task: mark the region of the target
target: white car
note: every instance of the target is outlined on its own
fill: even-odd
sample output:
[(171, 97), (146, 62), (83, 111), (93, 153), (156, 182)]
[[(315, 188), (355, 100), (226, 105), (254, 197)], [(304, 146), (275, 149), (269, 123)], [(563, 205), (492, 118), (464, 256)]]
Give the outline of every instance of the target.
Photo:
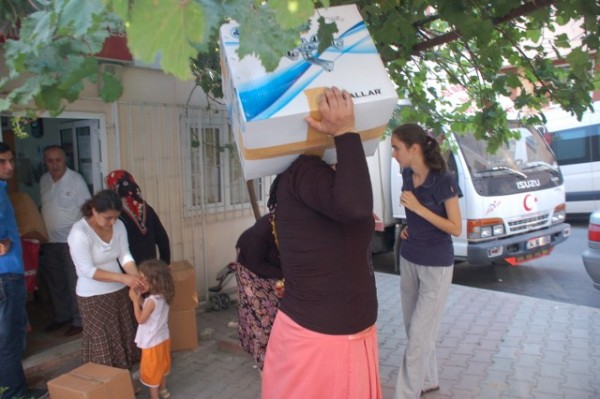
[(600, 290), (600, 210), (592, 212), (589, 219), (588, 232), (588, 247), (582, 254), (583, 262), (587, 272), (592, 280), (595, 288)]

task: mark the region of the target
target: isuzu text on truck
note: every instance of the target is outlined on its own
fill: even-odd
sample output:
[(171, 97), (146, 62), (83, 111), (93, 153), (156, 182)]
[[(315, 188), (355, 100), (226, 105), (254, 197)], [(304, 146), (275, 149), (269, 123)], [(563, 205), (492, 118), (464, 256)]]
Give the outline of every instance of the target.
[[(565, 222), (565, 189), (561, 173), (552, 151), (538, 130), (514, 123), (510, 127), (519, 131), (521, 137), (499, 148), (495, 154), (487, 153), (487, 142), (474, 139), (473, 135), (457, 135), (450, 133), (444, 137), (458, 150), (448, 152), (447, 165), (456, 176), (462, 194), (459, 198), (463, 227), (461, 237), (453, 238), (456, 261), (466, 261), (471, 265), (505, 264), (516, 265), (551, 253), (554, 246), (566, 240), (570, 233), (570, 225)], [(380, 220), (381, 237), (389, 237), (375, 242), (374, 248), (385, 247), (391, 234), (395, 234), (396, 250), (402, 242), (398, 237), (399, 226), (406, 223), (405, 209), (400, 204), (402, 178), (398, 163), (391, 158), (391, 146), (389, 136), (380, 145), (374, 156), (368, 158), (374, 190), (375, 214)]]

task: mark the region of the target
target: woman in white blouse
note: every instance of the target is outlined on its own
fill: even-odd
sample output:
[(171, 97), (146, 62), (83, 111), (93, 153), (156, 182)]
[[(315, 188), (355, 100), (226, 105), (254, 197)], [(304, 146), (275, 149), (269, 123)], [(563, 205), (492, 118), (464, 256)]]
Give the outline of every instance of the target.
[(130, 287), (144, 292), (146, 288), (129, 250), (126, 230), (119, 217), (122, 206), (120, 197), (113, 190), (102, 190), (95, 195), (82, 206), (83, 218), (74, 224), (68, 237), (69, 248), (78, 276), (76, 291), (83, 327), (83, 362), (91, 362), (131, 370), (132, 366), (140, 360), (140, 353), (134, 342), (136, 327), (128, 292)]

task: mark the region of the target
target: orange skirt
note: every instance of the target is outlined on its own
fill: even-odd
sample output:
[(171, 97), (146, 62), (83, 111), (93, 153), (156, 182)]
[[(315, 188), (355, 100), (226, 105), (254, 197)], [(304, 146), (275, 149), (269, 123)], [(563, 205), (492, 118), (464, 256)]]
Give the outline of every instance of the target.
[(262, 399), (382, 399), (382, 393), (379, 378), (378, 353), (376, 329), (374, 325), (356, 334), (348, 335), (331, 335), (314, 332), (301, 327), (280, 310), (276, 317), (268, 344), (262, 378)]
[(163, 379), (169, 374), (171, 366), (170, 343), (172, 342), (168, 339), (155, 346), (142, 350), (142, 354), (140, 366), (140, 381), (145, 385), (149, 387), (159, 387)]

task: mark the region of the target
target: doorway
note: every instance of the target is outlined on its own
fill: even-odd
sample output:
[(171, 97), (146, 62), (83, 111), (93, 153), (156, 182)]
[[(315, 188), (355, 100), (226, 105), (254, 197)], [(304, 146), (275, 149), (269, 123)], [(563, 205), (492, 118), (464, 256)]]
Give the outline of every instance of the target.
[[(25, 138), (17, 138), (10, 129), (10, 116), (2, 116), (2, 128), (0, 140), (10, 145), (15, 154), (15, 176), (9, 183), (9, 192), (19, 191), (28, 194), (39, 208), (40, 202), (39, 182), (42, 175), (46, 172), (43, 161), (43, 149), (50, 145), (61, 145), (67, 154), (67, 166), (82, 175), (91, 194), (103, 189), (103, 177), (108, 166), (104, 164), (106, 149), (106, 138), (104, 120), (104, 115), (97, 114), (67, 113), (61, 118), (40, 118), (25, 128), (29, 136)], [(43, 280), (38, 272), (37, 277), (38, 289), (28, 296), (27, 311), (32, 331), (28, 334), (26, 358), (62, 344), (78, 339), (81, 336), (63, 337), (63, 329), (47, 333), (43, 331), (53, 320), (53, 310), (51, 301)]]

